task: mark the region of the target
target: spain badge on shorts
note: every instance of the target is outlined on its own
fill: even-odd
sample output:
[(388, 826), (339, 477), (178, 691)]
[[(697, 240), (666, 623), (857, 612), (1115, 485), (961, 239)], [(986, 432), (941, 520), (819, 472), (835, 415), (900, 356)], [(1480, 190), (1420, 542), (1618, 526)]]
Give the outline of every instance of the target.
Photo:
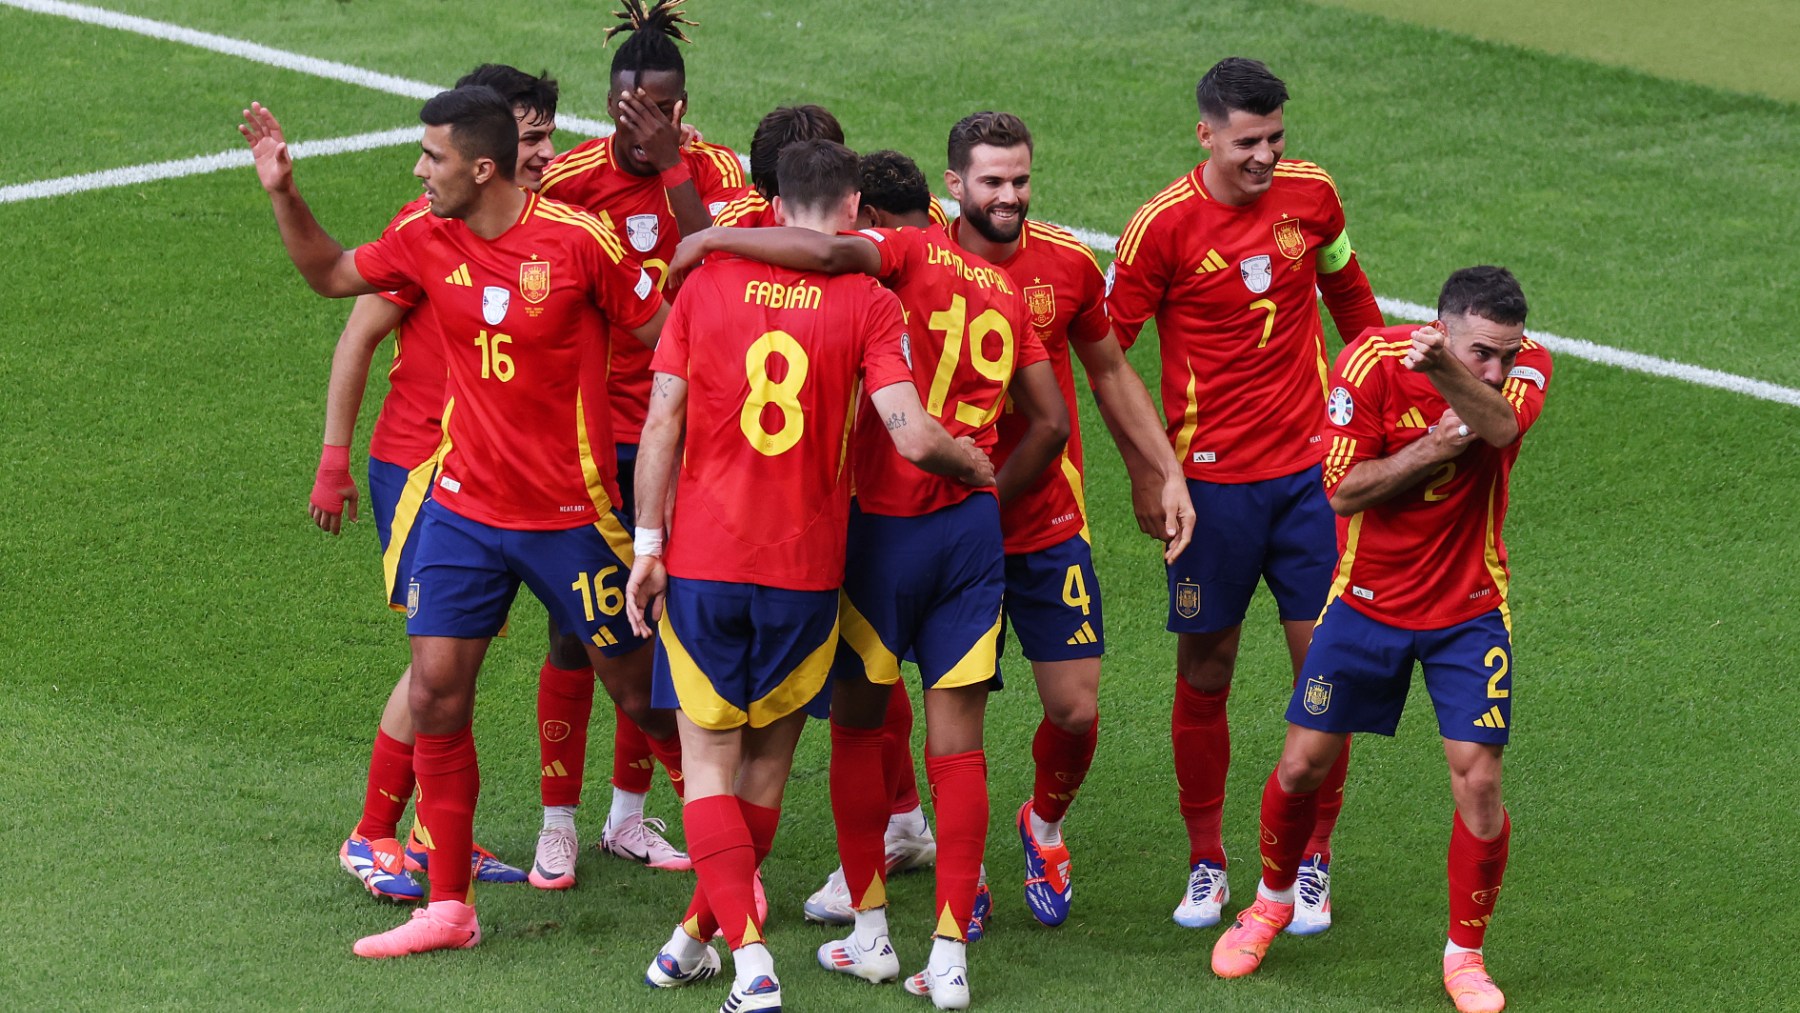
[(1322, 715), (1329, 709), (1333, 687), (1328, 683), (1309, 676), (1303, 698), (1303, 704), (1306, 711), (1315, 716)]
[(1177, 614), (1183, 618), (1191, 619), (1198, 615), (1201, 605), (1201, 590), (1198, 584), (1183, 581), (1177, 583), (1175, 606)]
[(551, 264), (543, 261), (529, 261), (521, 263), (519, 273), (519, 292), (526, 301), (534, 304), (543, 302), (548, 296), (551, 289), (550, 270)]
[(406, 604), (406, 616), (410, 619), (416, 617), (419, 608), (421, 589), (420, 584), (416, 581), (411, 581), (408, 585)]

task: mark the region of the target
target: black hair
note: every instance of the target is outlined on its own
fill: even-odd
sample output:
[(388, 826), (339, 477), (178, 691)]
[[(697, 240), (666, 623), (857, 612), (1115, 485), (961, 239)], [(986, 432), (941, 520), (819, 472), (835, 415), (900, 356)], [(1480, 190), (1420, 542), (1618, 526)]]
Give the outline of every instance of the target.
[(969, 165), (973, 148), (983, 144), (1001, 148), (1011, 148), (1023, 143), (1030, 151), (1033, 144), (1030, 131), (1018, 116), (1007, 112), (983, 111), (967, 116), (952, 127), (948, 141), (947, 166), (960, 175), (966, 171)]
[(890, 214), (927, 213), (933, 199), (926, 179), (914, 160), (899, 151), (883, 150), (862, 155), (859, 163), (860, 191), (863, 204)]
[(1509, 270), (1497, 266), (1474, 266), (1452, 272), (1441, 290), (1437, 305), (1439, 318), (1447, 316), (1474, 315), (1498, 324), (1510, 326), (1524, 324), (1527, 317), (1527, 302), (1518, 281)]
[(1232, 111), (1243, 111), (1258, 116), (1268, 116), (1281, 108), (1289, 98), (1285, 83), (1260, 61), (1239, 57), (1229, 57), (1218, 62), (1201, 77), (1196, 89), (1196, 97), (1202, 117), (1215, 121), (1226, 121)]
[(844, 143), (845, 137), (839, 122), (829, 111), (814, 103), (795, 106), (779, 107), (766, 114), (758, 124), (750, 145), (750, 173), (753, 186), (766, 198), (772, 198), (780, 193), (777, 165), (781, 152), (794, 143), (811, 140), (827, 140), (840, 144)]
[(809, 140), (790, 145), (781, 152), (778, 161), (778, 174), (782, 199), (792, 205), (807, 210), (821, 210), (859, 189), (859, 160), (855, 152), (841, 144), (825, 140)]
[(632, 73), (634, 85), (646, 71), (671, 71), (685, 76), (685, 64), (676, 41), (692, 43), (681, 26), (697, 26), (680, 8), (684, 0), (624, 0), (624, 8), (613, 15), (626, 23), (609, 28), (605, 33), (603, 43), (619, 33), (629, 32), (630, 36), (616, 52), (611, 64), (610, 75), (615, 78), (624, 73)]
[(486, 158), (494, 161), (499, 177), (509, 181), (514, 178), (519, 140), (519, 129), (510, 104), (499, 92), (485, 85), (473, 85), (441, 92), (426, 102), (420, 113), (420, 120), (428, 126), (449, 126), (452, 143), (462, 155), (471, 159)]
[(545, 70), (535, 77), (507, 64), (482, 64), (456, 81), (456, 87), (484, 85), (494, 89), (516, 109), (523, 108), (528, 114), (527, 118), (554, 119), (559, 95), (559, 83)]

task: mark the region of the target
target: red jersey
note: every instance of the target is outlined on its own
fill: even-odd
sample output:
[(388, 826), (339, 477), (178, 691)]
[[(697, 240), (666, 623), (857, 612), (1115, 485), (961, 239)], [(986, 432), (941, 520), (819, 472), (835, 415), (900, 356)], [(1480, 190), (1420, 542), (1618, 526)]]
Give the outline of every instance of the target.
[[(779, 226), (772, 204), (757, 190), (750, 189), (715, 214), (715, 224), (719, 226), (752, 228)], [(949, 221), (940, 204), (933, 198), (928, 209), (932, 221), (939, 226), (948, 227)]]
[(687, 380), (686, 437), (665, 563), (673, 576), (806, 590), (831, 590), (842, 584), (850, 494), (846, 450), (859, 384), (870, 392), (913, 379), (902, 352), (905, 323), (897, 298), (863, 275), (815, 275), (736, 258), (715, 258), (689, 276), (677, 296), (654, 355), (654, 370)]
[[(1091, 343), (1103, 340), (1109, 332), (1104, 278), (1091, 251), (1070, 233), (1056, 226), (1027, 220), (1014, 256), (996, 264), (1020, 285), (1032, 329), (1044, 346), (1071, 419), (1070, 434), (1063, 456), (1001, 511), (1007, 555), (1043, 550), (1086, 530), (1079, 418), (1070, 353), (1070, 341)], [(993, 461), (997, 470), (1015, 449), (1028, 427), (1025, 418), (1009, 405), (999, 418)], [(960, 236), (960, 220), (949, 231), (954, 240)]]
[[(982, 450), (992, 452), (998, 439), (996, 426), (1015, 370), (1048, 358), (1043, 345), (1029, 326), (1024, 301), (1006, 273), (958, 247), (940, 226), (924, 228), (870, 229), (858, 233), (874, 241), (881, 258), (877, 276), (896, 292), (907, 316), (908, 363), (926, 409), (954, 437), (971, 436)], [(863, 512), (893, 516), (919, 516), (960, 502), (979, 490), (950, 478), (927, 473), (898, 455), (871, 401), (864, 399), (855, 436), (854, 462), (857, 500)]]
[[(1525, 433), (1541, 414), (1552, 366), (1548, 350), (1527, 338), (1501, 390), (1517, 417), (1520, 439), (1501, 449), (1476, 440), (1412, 489), (1338, 522), (1339, 561), (1330, 594), (1376, 620), (1404, 629), (1441, 629), (1506, 606), (1509, 574), (1502, 531), (1508, 504), (1509, 476)], [(1339, 355), (1323, 428), (1329, 444), (1324, 475), (1327, 493), (1333, 493), (1356, 463), (1392, 455), (1428, 432), (1449, 405), (1428, 378), (1402, 366), (1415, 324), (1369, 331)]]
[(1187, 477), (1222, 483), (1242, 483), (1289, 475), (1318, 464), (1323, 456), (1316, 425), (1328, 371), (1317, 293), (1321, 265), (1330, 274), (1350, 259), (1343, 211), (1332, 179), (1312, 162), (1279, 161), (1269, 190), (1248, 206), (1225, 205), (1205, 191), (1202, 163), (1140, 208), (1122, 234), (1112, 269), (1108, 308), (1123, 341), (1134, 341), (1144, 322), (1154, 316), (1162, 345), (1161, 395), (1169, 434)]
[(460, 220), (438, 218), (425, 209), (398, 223), (388, 234), (355, 250), (357, 269), (368, 283), (383, 287), (420, 286), (437, 321), (448, 366), (442, 429), (450, 445), (432, 497), (454, 512), (486, 525), (513, 530), (556, 530), (594, 523), (617, 503), (616, 465), (606, 404), (605, 357), (609, 325), (626, 331), (646, 324), (662, 305), (651, 278), (626, 256), (616, 238), (593, 216), (528, 192), (518, 221), (494, 241), (478, 237)]
[[(429, 311), (416, 311), (424, 296), (418, 286), (408, 285), (398, 290), (380, 293), (380, 297), (408, 311), (395, 330), (393, 360), (388, 372), (389, 388), (371, 432), (369, 454), (373, 458), (411, 470), (437, 452), (441, 437), (441, 417), (444, 400), (445, 367), (441, 336), (437, 332), (435, 319)], [(384, 236), (420, 209), (428, 208), (429, 199), (422, 195), (401, 208), (383, 232)]]
[[(664, 286), (668, 262), (682, 237), (659, 176), (636, 176), (623, 169), (613, 157), (613, 135), (583, 143), (557, 157), (545, 170), (538, 193), (577, 206), (601, 218), (649, 272), (659, 293)], [(623, 333), (613, 334), (610, 385), (614, 440), (634, 445), (639, 439), (646, 413), (650, 386), (651, 350)], [(716, 215), (745, 189), (744, 176), (735, 151), (718, 145), (697, 142), (681, 153), (708, 214)]]

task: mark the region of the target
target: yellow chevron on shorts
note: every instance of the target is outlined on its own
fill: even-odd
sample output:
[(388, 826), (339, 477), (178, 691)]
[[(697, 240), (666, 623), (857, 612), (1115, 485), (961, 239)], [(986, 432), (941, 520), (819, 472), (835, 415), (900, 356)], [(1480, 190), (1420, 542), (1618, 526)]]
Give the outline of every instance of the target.
[(619, 642), (616, 636), (609, 630), (603, 627), (595, 633), (591, 639), (595, 645), (602, 648), (617, 645)]
[(961, 659), (937, 679), (931, 688), (944, 689), (973, 685), (993, 679), (997, 668), (998, 640), (1002, 618), (997, 614), (992, 626), (980, 635)]
[(1093, 644), (1098, 642), (1098, 638), (1089, 622), (1084, 621), (1076, 633), (1064, 642), (1068, 645), (1075, 646)]
[(862, 661), (866, 678), (871, 682), (880, 685), (894, 685), (900, 681), (899, 661), (895, 654), (885, 645), (872, 625), (857, 609), (846, 593), (840, 592), (839, 615), (839, 627), (842, 639), (850, 645)]
[(1471, 724), (1475, 726), (1492, 729), (1505, 729), (1507, 726), (1499, 708), (1496, 704)]

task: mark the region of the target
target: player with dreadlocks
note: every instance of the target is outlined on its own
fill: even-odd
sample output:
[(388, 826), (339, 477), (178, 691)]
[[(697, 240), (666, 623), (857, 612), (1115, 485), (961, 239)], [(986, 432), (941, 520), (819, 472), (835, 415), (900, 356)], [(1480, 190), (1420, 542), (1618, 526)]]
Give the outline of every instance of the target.
[[(743, 191), (745, 183), (737, 156), (730, 149), (697, 141), (683, 148), (681, 122), (688, 104), (684, 61), (678, 43), (691, 42), (683, 26), (693, 26), (677, 0), (626, 0), (606, 38), (627, 35), (614, 52), (607, 105), (618, 132), (571, 149), (545, 169), (541, 193), (581, 208), (607, 223), (660, 289), (679, 236), (711, 225), (712, 214)], [(539, 715), (545, 818), (531, 880), (542, 889), (563, 889), (573, 885), (578, 847), (573, 815), (581, 793), (586, 736), (594, 693), (594, 677), (581, 644), (565, 636), (547, 657), (540, 680)], [(599, 846), (603, 852), (661, 869), (690, 869), (688, 857), (663, 838), (661, 822), (643, 814), (653, 772), (652, 751), (663, 757), (678, 795), (682, 789), (677, 742), (652, 743), (616, 707), (612, 803)], [(645, 417), (651, 377), (651, 350), (617, 332), (612, 335), (610, 401), (623, 503), (632, 504), (637, 444)], [(596, 588), (595, 605), (604, 610), (618, 599)], [(607, 587), (623, 586), (621, 573)]]

